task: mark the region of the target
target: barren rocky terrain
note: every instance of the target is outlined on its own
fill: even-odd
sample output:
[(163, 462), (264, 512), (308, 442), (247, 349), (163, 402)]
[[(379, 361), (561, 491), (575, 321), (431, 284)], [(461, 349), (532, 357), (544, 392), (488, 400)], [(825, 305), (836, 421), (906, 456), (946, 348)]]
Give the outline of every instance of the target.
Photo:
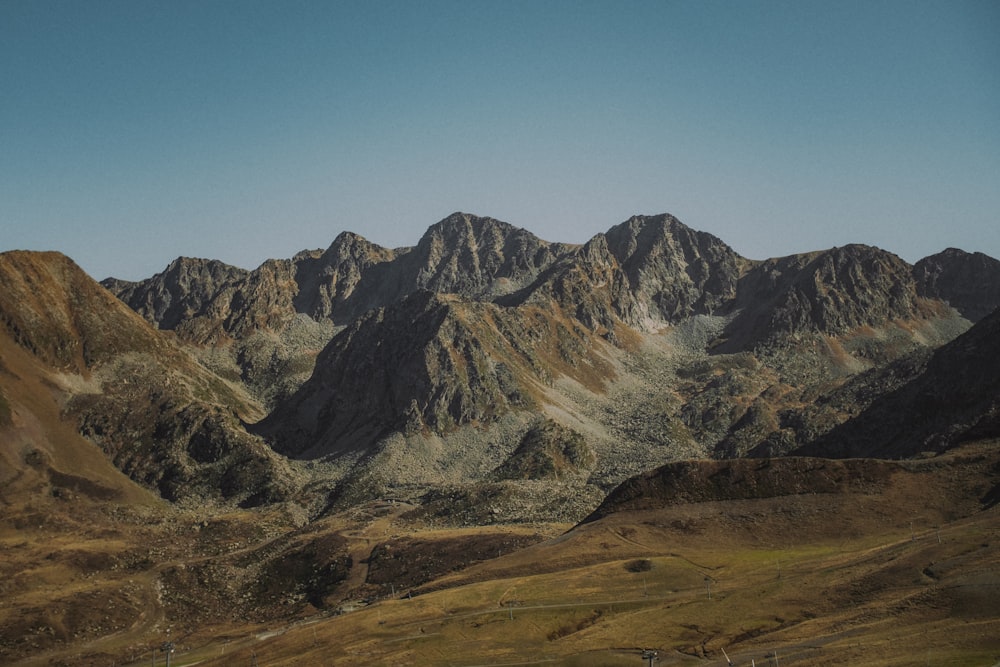
[[(413, 248), (385, 249), (345, 231), (329, 246), (244, 270), (212, 260), (181, 258), (144, 282), (95, 281), (59, 253), (0, 253), (0, 542), (3, 546), (0, 662), (7, 664), (147, 664), (168, 637), (188, 664), (467, 664), (632, 664), (643, 647), (660, 649), (660, 661), (718, 660), (722, 647), (745, 663), (779, 647), (784, 664), (914, 664), (934, 652), (952, 665), (1000, 662), (994, 588), (998, 493), (1000, 261), (951, 248), (911, 266), (888, 251), (856, 245), (768, 260), (743, 259), (722, 241), (666, 215), (633, 217), (582, 245), (551, 243), (501, 221), (457, 213), (432, 226)], [(700, 599), (703, 585), (733, 604), (721, 612)], [(523, 616), (520, 645), (504, 635)], [(788, 563), (781, 579), (772, 579), (769, 561)], [(747, 606), (755, 597), (771, 615)]]

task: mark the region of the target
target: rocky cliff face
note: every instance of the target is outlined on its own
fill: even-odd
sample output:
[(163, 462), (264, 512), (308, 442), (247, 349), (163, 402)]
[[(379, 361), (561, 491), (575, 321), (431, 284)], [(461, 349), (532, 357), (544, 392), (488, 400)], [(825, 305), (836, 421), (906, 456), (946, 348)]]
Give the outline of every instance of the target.
[(741, 313), (726, 330), (728, 348), (742, 349), (790, 335), (805, 333), (843, 334), (863, 326), (879, 327), (894, 319), (921, 319), (929, 314), (920, 300), (910, 266), (895, 255), (871, 246), (852, 245), (827, 251), (768, 260), (754, 267), (740, 280), (734, 305)]
[(719, 239), (709, 234), (693, 230), (669, 214), (654, 217), (636, 216), (612, 228), (606, 233), (607, 247), (626, 277), (636, 305), (632, 323), (639, 324), (643, 319), (675, 323), (693, 315), (714, 313), (725, 310), (736, 296), (738, 280), (751, 264)]
[(297, 293), (294, 300), (295, 310), (317, 320), (328, 319), (340, 325), (346, 324), (364, 313), (396, 298), (401, 291), (391, 283), (389, 267), (402, 252), (387, 249), (372, 243), (357, 234), (346, 232), (340, 234), (323, 254), (302, 253), (294, 259)]
[(157, 328), (175, 331), (185, 339), (200, 344), (217, 343), (227, 338), (242, 339), (256, 332), (281, 330), (296, 315), (293, 300), (299, 290), (294, 278), (294, 264), (287, 260), (270, 260), (251, 272), (213, 260), (178, 258), (163, 271), (149, 279), (136, 283), (126, 283), (112, 279), (104, 280), (104, 286), (112, 290), (127, 304)]
[(413, 251), (405, 256), (401, 269), (401, 281), (409, 289), (424, 289), (439, 293), (455, 294), (471, 300), (489, 300), (515, 291), (531, 283), (538, 274), (553, 263), (568, 247), (561, 244), (549, 244), (527, 231), (491, 218), (482, 218), (461, 213), (456, 213), (429, 228)]
[[(197, 259), (181, 257), (172, 262), (164, 271), (140, 283), (128, 283), (112, 280), (105, 281), (104, 286), (112, 290), (130, 307), (158, 328), (172, 330), (183, 328), (193, 331), (203, 330), (210, 335), (224, 333), (223, 325), (231, 309), (231, 303), (239, 285), (248, 278), (249, 272), (214, 260)], [(207, 320), (203, 326), (197, 326), (201, 320)]]
[[(417, 466), (424, 483), (459, 477), (510, 482), (523, 470), (533, 474), (566, 458), (557, 448), (516, 452), (537, 425), (550, 422), (583, 438), (594, 459), (574, 475), (606, 486), (642, 470), (682, 456), (736, 456), (786, 453), (824, 436), (918, 374), (929, 351), (968, 328), (969, 318), (991, 308), (995, 280), (989, 260), (950, 251), (913, 267), (891, 253), (861, 244), (758, 262), (742, 258), (717, 237), (691, 229), (670, 215), (635, 216), (580, 246), (545, 242), (527, 231), (494, 219), (456, 213), (430, 227), (414, 247), (389, 250), (348, 232), (338, 236), (327, 250), (302, 252), (291, 260), (272, 260), (248, 273), (208, 262), (181, 259), (160, 275), (136, 285), (106, 283), (153, 322), (199, 344), (197, 355), (209, 368), (249, 389), (269, 416), (254, 428), (275, 449), (292, 457), (350, 461), (352, 480), (341, 497), (362, 497), (378, 466)], [(964, 291), (961, 285), (973, 278), (986, 286)], [(489, 440), (506, 443), (482, 453)]]
[(599, 359), (582, 364), (589, 341), (586, 330), (536, 309), (510, 310), (419, 290), (395, 305), (372, 311), (336, 335), (317, 360), (313, 376), (259, 427), (282, 452), (310, 458), (362, 448), (394, 432), (442, 434), (464, 425), (490, 423), (509, 411), (537, 408), (538, 388), (555, 375), (564, 375), (585, 383), (599, 383)]
[(950, 247), (942, 252), (920, 260), (914, 265), (913, 270), (919, 293), (929, 298), (943, 300), (960, 312), (967, 319), (976, 322), (1000, 307), (1000, 261), (980, 253), (970, 253)]

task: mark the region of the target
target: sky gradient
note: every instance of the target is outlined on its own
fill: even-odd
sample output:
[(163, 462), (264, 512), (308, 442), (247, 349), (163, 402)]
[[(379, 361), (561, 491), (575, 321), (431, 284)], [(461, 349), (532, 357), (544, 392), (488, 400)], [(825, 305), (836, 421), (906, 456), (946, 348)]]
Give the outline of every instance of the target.
[(753, 260), (859, 242), (879, 246), (912, 262), (950, 246), (1000, 257), (1000, 1), (672, 1), (644, 2), (534, 1), (392, 2), (169, 0), (76, 1), (0, 0), (0, 248), (64, 251), (94, 277), (148, 278), (180, 255), (213, 258), (246, 268), (305, 249), (325, 248), (345, 229), (389, 248), (415, 244), (428, 227), (456, 210), (499, 218), (551, 241), (582, 242), (635, 214), (675, 213), (687, 225), (713, 234)]

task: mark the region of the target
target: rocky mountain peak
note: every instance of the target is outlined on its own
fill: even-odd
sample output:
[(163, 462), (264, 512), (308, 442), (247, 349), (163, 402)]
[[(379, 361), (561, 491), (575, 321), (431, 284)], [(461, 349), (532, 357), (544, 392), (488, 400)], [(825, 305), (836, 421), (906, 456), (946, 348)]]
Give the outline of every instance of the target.
[(496, 337), (488, 334), (489, 320), (479, 309), (496, 314), (495, 306), (465, 302), (455, 297), (420, 289), (394, 305), (371, 311), (337, 334), (317, 359), (314, 375), (260, 428), (283, 453), (310, 456), (348, 449), (367, 439), (369, 443), (394, 429), (444, 431), (458, 424), (486, 420), (525, 400), (509, 372), (503, 370), (504, 351), (497, 348)]
[(121, 300), (151, 323), (161, 329), (174, 330), (196, 317), (206, 315), (209, 311), (219, 309), (221, 299), (250, 275), (249, 271), (215, 260), (181, 257), (173, 261), (161, 272), (141, 282), (125, 283), (111, 279), (101, 282), (104, 286), (115, 291)]
[(975, 323), (1000, 306), (1000, 261), (979, 252), (971, 253), (955, 248), (949, 248), (939, 253), (923, 259), (914, 264), (913, 271), (920, 295), (946, 301), (968, 319)]
[[(295, 311), (307, 314), (314, 319), (330, 319), (339, 323), (345, 323), (369, 309), (380, 305), (380, 297), (387, 288), (385, 272), (387, 265), (397, 258), (402, 251), (391, 250), (373, 243), (353, 232), (341, 232), (325, 252), (295, 262), (295, 280), (298, 286), (298, 292), (294, 300)], [(362, 283), (369, 276), (367, 290)]]
[(744, 276), (738, 287), (737, 306), (742, 313), (727, 328), (727, 348), (743, 348), (790, 334), (807, 333), (842, 334), (861, 326), (880, 326), (893, 319), (922, 318), (922, 307), (910, 266), (896, 255), (872, 246), (854, 244), (823, 251), (768, 260), (759, 263)]
[(452, 293), (475, 299), (490, 298), (510, 293), (528, 284), (543, 270), (554, 262), (562, 246), (549, 244), (528, 231), (489, 217), (480, 217), (462, 213), (454, 213), (428, 229), (414, 250), (407, 258), (410, 279), (416, 287), (442, 293)]
[(461, 239), (481, 239), (488, 235), (494, 235), (505, 236), (520, 229), (513, 225), (487, 216), (479, 216), (457, 211), (429, 227), (423, 236), (430, 238), (439, 237), (451, 241), (457, 241)]
[(821, 331), (840, 332), (863, 324), (880, 323), (892, 318), (906, 318), (915, 315), (916, 289), (911, 279), (909, 265), (894, 254), (867, 245), (849, 245), (823, 253), (807, 267), (800, 279), (796, 281), (795, 289), (806, 296), (811, 307), (814, 321)]
[(570, 249), (522, 295), (523, 302), (538, 303), (554, 302), (593, 331), (605, 331), (613, 339), (616, 322), (651, 332), (695, 314), (709, 314), (726, 309), (735, 296), (738, 279), (750, 264), (714, 236), (692, 230), (671, 215), (635, 216), (603, 233), (595, 236), (582, 246)]
[(737, 283), (749, 263), (718, 238), (710, 234), (693, 230), (670, 214), (654, 216), (635, 216), (609, 230), (606, 235), (609, 249), (618, 261), (628, 279), (631, 290), (649, 313), (668, 322), (675, 322), (694, 314), (710, 314), (720, 309), (735, 296)]

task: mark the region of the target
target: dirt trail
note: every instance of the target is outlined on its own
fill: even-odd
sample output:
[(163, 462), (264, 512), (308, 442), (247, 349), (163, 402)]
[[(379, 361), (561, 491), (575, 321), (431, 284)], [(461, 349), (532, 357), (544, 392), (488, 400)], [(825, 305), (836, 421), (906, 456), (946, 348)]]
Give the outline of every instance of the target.
[(335, 594), (345, 598), (350, 592), (358, 589), (367, 582), (369, 571), (369, 559), (378, 541), (367, 537), (351, 537), (353, 542), (349, 548), (349, 553), (351, 560), (351, 569), (347, 577), (337, 588)]
[(380, 513), (369, 521), (367, 525), (360, 529), (342, 533), (343, 536), (352, 542), (349, 548), (349, 553), (351, 560), (351, 569), (347, 577), (333, 592), (333, 597), (348, 598), (352, 592), (360, 588), (367, 582), (369, 571), (369, 560), (375, 547), (390, 536), (390, 532), (396, 519), (405, 512), (411, 510), (414, 506), (404, 503), (393, 503), (388, 512), (384, 511), (384, 506), (375, 509)]

